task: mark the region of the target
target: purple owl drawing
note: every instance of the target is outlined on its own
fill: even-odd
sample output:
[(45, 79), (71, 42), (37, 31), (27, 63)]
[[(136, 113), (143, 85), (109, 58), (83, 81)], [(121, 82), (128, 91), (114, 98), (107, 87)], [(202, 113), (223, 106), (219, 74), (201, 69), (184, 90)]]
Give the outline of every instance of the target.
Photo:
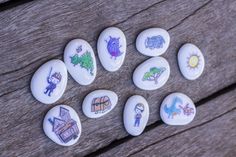
[(119, 39), (121, 38), (119, 37), (117, 38), (109, 36), (110, 37), (109, 41), (105, 40), (107, 43), (107, 49), (112, 58), (114, 57), (115, 59), (123, 54), (122, 53), (120, 50), (121, 47)]

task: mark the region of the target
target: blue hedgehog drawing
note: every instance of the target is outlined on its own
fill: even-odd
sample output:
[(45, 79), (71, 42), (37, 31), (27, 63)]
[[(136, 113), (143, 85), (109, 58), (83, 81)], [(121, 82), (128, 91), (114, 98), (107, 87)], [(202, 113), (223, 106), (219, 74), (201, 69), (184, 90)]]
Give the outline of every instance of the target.
[(163, 46), (165, 42), (164, 38), (160, 35), (157, 36), (147, 37), (145, 41), (145, 47), (151, 49), (152, 50), (156, 48), (156, 49), (163, 48)]

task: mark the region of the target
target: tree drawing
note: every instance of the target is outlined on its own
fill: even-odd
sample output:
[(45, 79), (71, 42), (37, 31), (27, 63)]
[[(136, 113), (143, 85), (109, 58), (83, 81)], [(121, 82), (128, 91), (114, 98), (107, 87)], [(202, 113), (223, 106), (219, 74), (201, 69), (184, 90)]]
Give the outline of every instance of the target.
[(80, 64), (81, 69), (82, 68), (86, 68), (85, 69), (90, 72), (91, 75), (93, 75), (93, 68), (94, 70), (93, 60), (91, 55), (89, 51), (86, 51), (85, 53), (80, 56), (77, 54), (73, 55), (75, 56), (70, 57), (71, 59), (71, 63), (75, 66), (79, 64)]
[(156, 85), (158, 83), (158, 79), (161, 75), (166, 69), (165, 67), (159, 67), (161, 68), (153, 67), (151, 68), (150, 69), (150, 70), (144, 74), (143, 79), (143, 81), (154, 81)]

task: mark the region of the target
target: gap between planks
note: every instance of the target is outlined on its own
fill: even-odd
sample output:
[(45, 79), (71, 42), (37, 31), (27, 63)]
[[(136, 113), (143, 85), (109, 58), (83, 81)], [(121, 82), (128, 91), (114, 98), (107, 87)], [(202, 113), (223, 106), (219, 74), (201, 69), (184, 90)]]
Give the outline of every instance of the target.
[[(117, 140), (115, 140), (108, 145), (100, 149), (85, 156), (86, 157), (91, 157), (98, 156), (120, 145), (136, 137), (129, 135), (121, 139)], [(236, 89), (236, 83), (234, 83), (214, 93), (209, 96), (202, 99), (195, 103), (196, 108), (216, 98), (220, 96)], [(146, 127), (143, 133), (146, 132), (150, 131), (159, 126), (164, 124), (162, 120), (159, 120), (155, 122)], [(175, 134), (173, 135), (175, 136), (189, 130), (190, 129), (195, 128), (197, 127), (205, 124), (212, 121), (213, 120), (222, 116), (227, 113), (232, 111), (233, 110), (226, 112), (219, 116), (215, 117), (215, 118), (204, 123), (182, 131)], [(235, 109), (234, 107), (233, 111)]]
[(0, 12), (3, 11), (8, 10), (23, 4), (33, 1), (34, 0), (4, 0), (2, 1), (0, 0)]

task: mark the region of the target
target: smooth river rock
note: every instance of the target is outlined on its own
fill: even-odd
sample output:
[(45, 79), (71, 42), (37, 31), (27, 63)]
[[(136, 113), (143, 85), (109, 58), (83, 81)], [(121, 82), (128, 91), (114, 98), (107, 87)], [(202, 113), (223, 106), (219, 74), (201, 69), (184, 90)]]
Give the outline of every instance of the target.
[(97, 46), (98, 55), (101, 63), (104, 68), (108, 71), (113, 72), (118, 70), (122, 65), (124, 61), (126, 53), (126, 46), (127, 48), (126, 38), (124, 34), (119, 28), (114, 27), (110, 27), (103, 30), (98, 39)]
[(55, 102), (60, 99), (66, 89), (68, 76), (67, 75), (67, 70), (65, 64), (60, 60), (55, 59), (50, 61), (49, 61), (42, 65), (34, 74), (31, 80), (31, 86), (30, 84), (32, 94), (37, 100), (45, 104), (51, 104)]
[(94, 52), (92, 48), (88, 42), (82, 39), (74, 39), (68, 43), (64, 51), (64, 61), (68, 71), (75, 80), (77, 82), (82, 85), (87, 85), (91, 84), (94, 80), (96, 76), (97, 70), (96, 60), (95, 57)]
[(170, 69), (169, 64), (166, 59), (165, 59), (162, 57), (154, 57), (145, 61), (138, 66), (135, 70), (133, 74), (133, 81), (136, 86), (141, 89), (146, 90), (155, 90), (162, 87), (167, 81), (169, 77), (170, 73)]
[(147, 124), (149, 117), (149, 106), (145, 98), (139, 95), (133, 95), (135, 96), (131, 96), (127, 101), (125, 105), (125, 107), (123, 115), (124, 124), (126, 131), (130, 134), (134, 136), (137, 136), (141, 134), (144, 130)]
[(170, 38), (169, 33), (165, 30), (161, 28), (150, 28), (141, 32), (138, 36), (136, 40), (136, 49), (142, 54), (148, 56), (158, 56), (163, 54), (164, 53), (165, 53), (169, 46), (170, 42)]
[(76, 143), (79, 139), (82, 131), (80, 119), (74, 109), (66, 105), (58, 105), (49, 110), (46, 115), (43, 122), (43, 129), (46, 135), (47, 136), (53, 141), (58, 144), (64, 146), (70, 146)]
[(118, 101), (118, 97), (116, 93), (112, 91), (106, 90), (97, 90), (88, 94), (85, 98), (83, 102), (82, 107), (83, 112), (87, 117), (92, 118), (98, 118), (105, 115), (111, 111), (116, 105)]
[(161, 105), (160, 112), (161, 119), (165, 122), (164, 123), (171, 125), (185, 125), (190, 123), (194, 118), (196, 114), (196, 109), (194, 104), (192, 100), (186, 95), (182, 93), (172, 93), (165, 98)]
[(186, 79), (190, 80), (194, 80), (198, 78), (203, 72), (205, 65), (205, 60), (203, 55), (200, 49), (196, 46), (190, 43), (186, 43), (188, 44), (184, 44), (180, 49), (178, 53), (178, 62), (180, 70), (182, 74)]

